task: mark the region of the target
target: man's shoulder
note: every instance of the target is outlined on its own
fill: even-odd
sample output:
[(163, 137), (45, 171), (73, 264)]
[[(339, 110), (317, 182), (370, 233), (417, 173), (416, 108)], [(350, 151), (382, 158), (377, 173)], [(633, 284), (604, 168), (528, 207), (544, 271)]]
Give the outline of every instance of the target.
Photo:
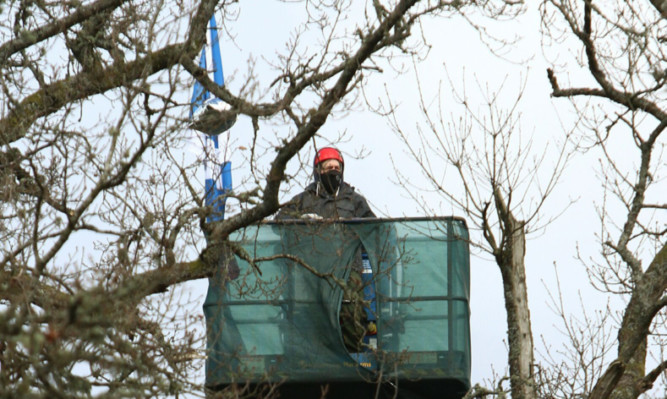
[(341, 185), (341, 194), (354, 198), (360, 198), (365, 200), (365, 198), (360, 192), (355, 189), (355, 187), (345, 182)]
[(371, 210), (367, 200), (362, 194), (356, 191), (354, 187), (346, 183), (340, 188), (344, 189), (342, 192), (344, 197), (353, 204), (355, 209), (354, 213), (354, 217), (369, 218), (374, 218), (375, 214)]
[(281, 207), (275, 217), (276, 219), (293, 218), (300, 216), (304, 207), (309, 205), (315, 193), (314, 189), (312, 185), (307, 186), (303, 191), (295, 195), (287, 202)]
[(316, 193), (316, 187), (314, 183), (310, 184), (304, 188), (304, 190), (294, 196), (289, 202), (295, 202), (301, 200), (305, 197), (315, 195)]

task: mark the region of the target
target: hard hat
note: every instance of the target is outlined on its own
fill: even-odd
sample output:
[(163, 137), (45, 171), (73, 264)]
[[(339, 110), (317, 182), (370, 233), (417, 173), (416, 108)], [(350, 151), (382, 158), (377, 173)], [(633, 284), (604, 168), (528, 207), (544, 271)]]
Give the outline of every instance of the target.
[(314, 167), (327, 160), (333, 159), (337, 160), (341, 163), (341, 167), (345, 166), (344, 165), (344, 161), (342, 155), (338, 149), (331, 147), (324, 147), (319, 150), (316, 155), (314, 159)]

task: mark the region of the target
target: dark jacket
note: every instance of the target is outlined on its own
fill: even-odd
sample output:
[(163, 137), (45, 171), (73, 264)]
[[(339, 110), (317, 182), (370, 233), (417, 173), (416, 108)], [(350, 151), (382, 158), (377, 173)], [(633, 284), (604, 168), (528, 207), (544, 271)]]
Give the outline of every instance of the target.
[(316, 214), (324, 218), (375, 218), (376, 216), (371, 210), (365, 198), (360, 194), (355, 192), (354, 188), (347, 183), (343, 182), (340, 187), (338, 195), (334, 197), (321, 188), (318, 190), (317, 183), (311, 183), (302, 193), (297, 195), (284, 206), (276, 215), (276, 219), (281, 219), (298, 218), (302, 215), (307, 214)]

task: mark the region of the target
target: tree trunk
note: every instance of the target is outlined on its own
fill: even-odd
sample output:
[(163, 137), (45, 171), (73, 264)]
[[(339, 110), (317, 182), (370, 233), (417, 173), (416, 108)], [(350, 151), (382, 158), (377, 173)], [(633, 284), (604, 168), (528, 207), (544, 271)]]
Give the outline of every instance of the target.
[(645, 339), (638, 347), (634, 355), (627, 364), (624, 373), (621, 377), (616, 387), (610, 396), (610, 399), (636, 399), (643, 392), (641, 384), (645, 375), (645, 367), (647, 348), (647, 339)]
[[(610, 364), (605, 372), (598, 380), (589, 397), (591, 399), (607, 399), (614, 393), (629, 367), (633, 367), (639, 356), (646, 350), (641, 348), (646, 342), (650, 327), (656, 314), (664, 307), (664, 293), (667, 289), (667, 245), (663, 245), (662, 249), (657, 254), (634, 289), (630, 301), (625, 310), (618, 338), (619, 347), (618, 352), (618, 358)], [(631, 375), (638, 372), (636, 366), (634, 371), (630, 371)]]
[(503, 282), (508, 331), (510, 379), (512, 399), (532, 399), (536, 397), (536, 389), (533, 372), (534, 359), (533, 354), (533, 341), (527, 293), (525, 266), (525, 222), (517, 221), (509, 210), (499, 190), (496, 190), (494, 194), (495, 199), (503, 234), (501, 247), (496, 251), (496, 261), (500, 268)]

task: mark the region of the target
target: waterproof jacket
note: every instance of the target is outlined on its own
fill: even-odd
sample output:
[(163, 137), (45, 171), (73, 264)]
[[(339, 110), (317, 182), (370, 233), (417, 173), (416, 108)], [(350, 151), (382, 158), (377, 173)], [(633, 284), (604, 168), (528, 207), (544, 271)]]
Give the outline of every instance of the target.
[(298, 218), (302, 215), (307, 214), (316, 214), (324, 218), (375, 218), (376, 216), (371, 210), (365, 198), (360, 194), (355, 192), (354, 188), (343, 181), (336, 196), (331, 195), (322, 188), (318, 189), (318, 183), (312, 183), (301, 193), (292, 198), (276, 215), (276, 219), (281, 219)]

